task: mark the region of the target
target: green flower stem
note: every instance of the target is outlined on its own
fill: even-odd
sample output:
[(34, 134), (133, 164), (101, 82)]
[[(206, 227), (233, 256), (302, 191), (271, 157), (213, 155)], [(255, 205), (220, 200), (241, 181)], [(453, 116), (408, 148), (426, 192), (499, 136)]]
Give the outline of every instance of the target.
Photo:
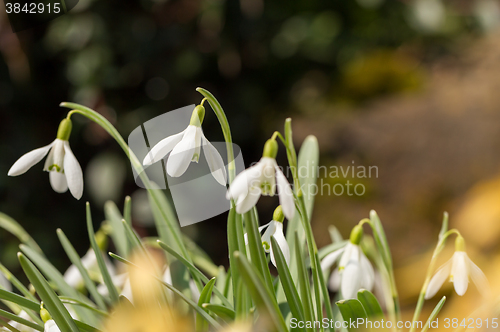
[[(460, 236), (460, 232), (456, 229), (452, 229), (443, 234), (440, 238), (433, 253), (430, 263), (427, 270), (426, 278), (422, 287), (412, 321), (414, 322), (418, 320), (425, 301), (425, 297), (427, 288), (432, 276), (437, 259), (439, 254), (443, 248), (446, 241), (449, 236), (453, 234)], [(413, 323), (410, 332), (416, 331)]]
[(232, 139), (230, 127), (226, 116), (224, 111), (222, 107), (216, 98), (208, 91), (200, 87), (199, 86), (196, 90), (205, 97), (201, 104), (206, 100), (207, 100), (217, 117), (220, 123), (224, 138), (226, 142), (227, 154), (228, 167), (229, 179), (229, 184), (231, 184), (235, 177), (235, 170), (234, 153), (232, 143)]
[(191, 263), (191, 258), (182, 240), (179, 227), (174, 222), (168, 212), (171, 212), (165, 210), (155, 192), (151, 183), (144, 170), (142, 165), (120, 134), (112, 124), (100, 114), (90, 108), (74, 103), (66, 102), (62, 102), (60, 106), (72, 109), (67, 116), (68, 120), (75, 113), (83, 115), (100, 126), (112, 136), (120, 146), (130, 160), (132, 165), (142, 180), (152, 199), (153, 203), (161, 214), (167, 225), (175, 242), (183, 257)]

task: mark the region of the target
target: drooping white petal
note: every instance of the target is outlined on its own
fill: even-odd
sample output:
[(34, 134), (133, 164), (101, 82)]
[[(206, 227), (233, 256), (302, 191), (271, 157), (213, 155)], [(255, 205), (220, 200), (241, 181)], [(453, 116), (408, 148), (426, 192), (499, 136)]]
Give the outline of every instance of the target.
[[(72, 264), (66, 271), (64, 274), (64, 279), (72, 288), (76, 288), (83, 282), (83, 278), (80, 273), (77, 267)], [(97, 265), (97, 259), (93, 250), (89, 249), (86, 253), (81, 259), (82, 264), (84, 268), (88, 270)]]
[(490, 288), (488, 280), (482, 270), (467, 257), (469, 266), (469, 270), (471, 278), (474, 283), (478, 289), (482, 296), (487, 297), (490, 295)]
[(67, 191), (68, 189), (67, 181), (64, 173), (58, 172), (54, 170), (49, 172), (49, 178), (52, 189), (58, 193), (63, 193)]
[(270, 252), (271, 241), (271, 237), (276, 231), (278, 222), (277, 224), (277, 222), (273, 220), (267, 228), (263, 235), (261, 239), (263, 244), (266, 243), (269, 247), (264, 246), (264, 250), (268, 253)]
[(48, 171), (55, 170), (59, 172), (62, 172), (64, 168), (64, 164), (63, 166), (65, 152), (64, 149), (64, 141), (60, 139), (56, 139), (52, 148), (51, 149), (45, 162), (43, 170)]
[(158, 142), (147, 154), (143, 161), (143, 165), (147, 166), (152, 164), (160, 160), (166, 156), (181, 140), (184, 134), (185, 130), (181, 132), (167, 137)]
[(338, 291), (340, 287), (341, 281), (341, 275), (338, 269), (335, 269), (332, 273), (329, 279), (328, 284), (328, 288), (332, 291)]
[(290, 185), (288, 181), (281, 170), (278, 166), (275, 167), (276, 173), (276, 177), (278, 186), (278, 190), (280, 205), (282, 206), (284, 215), (290, 220), (294, 217), (295, 211), (295, 207), (293, 194)]
[(323, 272), (325, 272), (332, 267), (337, 260), (344, 251), (346, 247), (342, 247), (342, 248), (336, 250), (324, 257), (322, 261), (321, 262), (321, 268)]
[(204, 135), (202, 137), (204, 145), (203, 146), (203, 151), (208, 164), (210, 170), (213, 176), (217, 182), (224, 186), (226, 185), (227, 181), (227, 177), (225, 168), (223, 160), (221, 156), (215, 147), (208, 141)]
[[(276, 229), (273, 235), (272, 235), (276, 240), (282, 252), (284, 257), (287, 264), (288, 266), (290, 263), (290, 253), (289, 246), (284, 235), (283, 228), (283, 223), (277, 222), (276, 223)], [(272, 247), (271, 243), (270, 242), (271, 248), (271, 260), (274, 266), (276, 266), (276, 264)]]
[(468, 265), (466, 261), (467, 256), (465, 252), (461, 251), (456, 251), (452, 258), (453, 262), (452, 263), (452, 267), (450, 277), (452, 278), (455, 290), (458, 295), (463, 296), (468, 288), (468, 276), (469, 274), (468, 269)]
[(60, 332), (60, 330), (59, 328), (53, 319), (51, 319), (46, 322), (45, 321), (44, 328), (44, 332)]
[(246, 196), (242, 197), (241, 195), (240, 197), (236, 203), (236, 212), (240, 214), (242, 214), (248, 212), (251, 208), (255, 206), (255, 205), (259, 199), (261, 194), (261, 189), (257, 187), (254, 187), (249, 190)]
[(355, 298), (358, 291), (361, 287), (361, 282), (360, 267), (358, 263), (350, 261), (342, 272), (341, 277), (341, 290), (343, 299), (350, 299)]
[(361, 287), (367, 289), (365, 290), (371, 291), (373, 288), (374, 283), (375, 279), (375, 273), (373, 268), (370, 262), (366, 256), (365, 257), (364, 253), (360, 252), (360, 263), (362, 278), (361, 283)]
[(193, 158), (196, 146), (197, 127), (190, 125), (185, 131), (181, 141), (174, 147), (168, 159), (167, 164), (167, 172), (170, 176), (175, 177), (179, 177), (184, 174)]
[(345, 248), (344, 252), (339, 262), (339, 268), (342, 269), (347, 265), (350, 260), (353, 260), (358, 261), (359, 257), (359, 246), (354, 244), (350, 242), (349, 241)]
[[(259, 233), (264, 229), (268, 227), (273, 221), (270, 221), (270, 222), (262, 226), (258, 227)], [(246, 246), (248, 243), (248, 235), (246, 232), (244, 235), (244, 240)]]
[(202, 139), (203, 133), (201, 127), (197, 127), (196, 129), (195, 140), (195, 149), (193, 154), (192, 161), (198, 163), (201, 152), (201, 145), (203, 144)]
[(8, 172), (8, 176), (16, 176), (20, 175), (24, 173), (28, 170), (34, 165), (41, 161), (53, 146), (55, 141), (45, 146), (31, 151), (25, 154), (18, 159), (11, 167)]
[(69, 189), (71, 193), (76, 199), (81, 199), (83, 192), (83, 173), (81, 167), (73, 153), (69, 145), (69, 141), (64, 141), (64, 149), (65, 153), (64, 160), (64, 171)]
[(275, 176), (277, 166), (275, 158), (262, 157), (260, 161), (258, 162), (262, 164), (262, 170), (260, 180), (261, 178), (261, 187), (263, 195), (273, 196), (276, 190), (276, 183)]
[(130, 280), (131, 279), (127, 278), (124, 284), (124, 286), (120, 295), (126, 297), (132, 304), (133, 302), (133, 294), (131, 286)]
[(431, 279), (429, 283), (426, 291), (425, 298), (426, 300), (431, 298), (436, 294), (443, 284), (448, 278), (451, 271), (452, 261), (451, 259), (447, 262), (441, 267), (439, 269)]
[(232, 198), (238, 200), (241, 196), (245, 197), (251, 187), (260, 187), (260, 178), (262, 174), (262, 170), (263, 164), (259, 162), (238, 174), (235, 178), (226, 194), (227, 200)]

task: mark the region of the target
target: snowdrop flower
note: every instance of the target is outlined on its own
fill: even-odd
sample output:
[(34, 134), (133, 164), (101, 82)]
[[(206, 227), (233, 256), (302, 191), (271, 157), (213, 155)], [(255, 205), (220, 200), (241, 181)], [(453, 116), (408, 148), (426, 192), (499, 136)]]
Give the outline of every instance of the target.
[(478, 266), (472, 262), (465, 251), (465, 242), (462, 236), (458, 235), (455, 242), (455, 251), (451, 259), (442, 266), (431, 279), (428, 285), (426, 292), (425, 299), (429, 299), (433, 297), (448, 278), (450, 282), (453, 282), (455, 290), (458, 295), (463, 296), (468, 289), (469, 275), (482, 295), (486, 297), (489, 292), (489, 284), (487, 278)]
[(76, 199), (80, 199), (83, 193), (83, 177), (82, 170), (78, 162), (70, 148), (68, 140), (71, 132), (72, 126), (71, 120), (65, 119), (60, 123), (56, 139), (48, 145), (31, 151), (23, 155), (13, 164), (8, 173), (9, 176), (17, 176), (23, 174), (40, 161), (48, 154), (43, 170), (49, 172), (50, 183), (55, 192), (64, 193), (69, 189), (71, 193)]
[[(329, 284), (331, 285), (340, 284), (341, 292), (343, 299), (350, 299), (355, 298), (358, 291), (362, 288), (371, 291), (374, 285), (375, 276), (373, 267), (359, 246), (363, 233), (361, 225), (357, 225), (352, 230), (349, 243), (345, 246), (329, 254), (322, 260), (321, 265), (322, 270), (326, 273), (338, 260), (338, 273), (332, 273)], [(338, 280), (340, 277), (340, 283)]]
[(221, 156), (214, 146), (207, 140), (202, 131), (201, 127), (205, 114), (205, 108), (201, 105), (197, 105), (193, 111), (190, 123), (184, 131), (166, 138), (157, 143), (144, 158), (143, 163), (146, 167), (162, 159), (170, 152), (166, 167), (168, 175), (172, 177), (179, 177), (184, 174), (191, 162), (198, 163), (200, 155), (201, 146), (203, 146), (203, 151), (212, 175), (218, 183), (225, 186), (227, 181), (225, 168), (223, 160)]
[[(290, 252), (288, 244), (284, 235), (283, 228), (284, 214), (281, 206), (278, 206), (275, 210), (273, 216), (273, 220), (267, 224), (259, 227), (259, 232), (265, 229), (267, 229), (262, 236), (262, 244), (264, 249), (266, 253), (270, 253), (272, 263), (276, 268), (276, 263), (275, 258), (273, 252), (271, 241), (271, 236), (275, 238), (286, 260), (288, 265), (290, 261)], [(245, 244), (249, 243), (248, 242), (247, 235), (245, 232)]]
[(277, 154), (278, 146), (275, 139), (269, 139), (265, 144), (262, 157), (258, 163), (237, 175), (230, 187), (226, 195), (227, 199), (234, 199), (236, 202), (236, 211), (241, 214), (249, 211), (257, 202), (261, 195), (273, 196), (278, 186), (279, 201), (285, 215), (289, 220), (293, 218), (295, 212), (294, 197), (289, 183), (285, 176), (277, 164), (275, 159)]

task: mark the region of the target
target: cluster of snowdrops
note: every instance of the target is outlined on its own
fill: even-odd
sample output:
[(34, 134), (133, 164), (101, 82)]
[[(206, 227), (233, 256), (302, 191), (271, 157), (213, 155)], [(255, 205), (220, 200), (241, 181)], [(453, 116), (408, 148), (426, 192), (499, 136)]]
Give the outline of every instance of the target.
[[(2, 275), (6, 277), (0, 288), (0, 298), (10, 311), (0, 310), (2, 329), (8, 331), (76, 332), (81, 331), (162, 331), (166, 330), (199, 331), (232, 329), (263, 331), (289, 331), (291, 318), (302, 322), (343, 321), (364, 318), (393, 322), (392, 329), (397, 330), (395, 322), (400, 319), (399, 297), (395, 282), (391, 252), (379, 216), (373, 211), (353, 228), (348, 238), (344, 239), (335, 228), (331, 228), (332, 244), (318, 250), (313, 236), (310, 220), (314, 203), (314, 195), (306, 191), (316, 182), (317, 175), (312, 168), (303, 178), (296, 170), (300, 167), (309, 167), (318, 163), (318, 143), (313, 135), (305, 139), (298, 154), (293, 146), (291, 120), (286, 120), (283, 134), (276, 131), (265, 144), (260, 161), (236, 175), (230, 127), (223, 109), (215, 97), (208, 91), (198, 88), (204, 99), (194, 108), (191, 119), (185, 130), (156, 143), (141, 161), (135, 156), (116, 129), (100, 114), (84, 106), (72, 103), (61, 103), (70, 111), (60, 125), (54, 142), (23, 155), (12, 166), (7, 175), (16, 176), (23, 174), (46, 157), (43, 169), (49, 173), (50, 184), (57, 193), (69, 191), (77, 200), (82, 197), (84, 187), (82, 170), (69, 144), (72, 127), (71, 116), (84, 116), (104, 128), (122, 148), (146, 187), (158, 234), (156, 238), (140, 238), (132, 228), (130, 198), (126, 199), (122, 212), (110, 201), (105, 207), (106, 219), (95, 233), (90, 204), (86, 205), (87, 226), (90, 245), (88, 252), (80, 258), (63, 231), (57, 230), (61, 244), (72, 263), (65, 273), (60, 273), (50, 262), (36, 243), (13, 218), (0, 213), (0, 225), (21, 239), (19, 262), (30, 283), (27, 287), (0, 264)], [(215, 182), (227, 188), (227, 198), (231, 203), (227, 224), (227, 240), (230, 265), (228, 269), (216, 266), (197, 244), (182, 234), (170, 201), (147, 177), (144, 168), (154, 163), (165, 162), (167, 175), (181, 178), (193, 161), (198, 162), (202, 151)], [(488, 282), (480, 269), (467, 256), (464, 239), (456, 228), (449, 230), (446, 213), (441, 231), (415, 310), (413, 321), (419, 320), (424, 301), (433, 297), (447, 280), (452, 281), (457, 294), (464, 295), (471, 278), (484, 296), (488, 296)], [(202, 132), (206, 101), (220, 122), (227, 148), (227, 163)], [(261, 196), (272, 196), (278, 194), (279, 200), (271, 221), (261, 226), (255, 205)], [(455, 237), (455, 253), (445, 265), (436, 270), (435, 261), (451, 235)], [(284, 147), (292, 174), (292, 186), (277, 164), (278, 142)], [(427, 321), (437, 316), (445, 301), (443, 296)], [(113, 252), (107, 252), (109, 238), (113, 244)], [(315, 327), (305, 326), (297, 329), (311, 331)], [(429, 329), (428, 322), (421, 330)]]

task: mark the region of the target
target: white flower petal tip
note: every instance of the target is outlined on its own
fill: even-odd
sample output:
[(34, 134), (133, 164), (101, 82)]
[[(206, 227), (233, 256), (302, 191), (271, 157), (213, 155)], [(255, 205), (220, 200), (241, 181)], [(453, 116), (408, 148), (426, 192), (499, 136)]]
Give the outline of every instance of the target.
[(447, 279), (453, 282), (454, 289), (459, 296), (463, 296), (468, 289), (469, 277), (472, 279), (482, 296), (489, 297), (489, 284), (485, 275), (472, 261), (464, 251), (455, 251), (455, 252), (451, 259), (442, 266), (431, 279), (427, 288), (425, 298), (426, 300), (431, 298), (436, 294)]
[(18, 159), (11, 167), (8, 172), (8, 176), (17, 176), (23, 174), (27, 171), (33, 166), (42, 160), (49, 152), (53, 145), (54, 145), (55, 141), (54, 141), (48, 145), (31, 151), (25, 154)]
[(293, 193), (290, 185), (288, 181), (281, 170), (277, 165), (275, 168), (276, 172), (276, 176), (278, 187), (278, 191), (280, 204), (283, 208), (283, 212), (289, 221), (294, 217), (295, 211), (295, 206)]

